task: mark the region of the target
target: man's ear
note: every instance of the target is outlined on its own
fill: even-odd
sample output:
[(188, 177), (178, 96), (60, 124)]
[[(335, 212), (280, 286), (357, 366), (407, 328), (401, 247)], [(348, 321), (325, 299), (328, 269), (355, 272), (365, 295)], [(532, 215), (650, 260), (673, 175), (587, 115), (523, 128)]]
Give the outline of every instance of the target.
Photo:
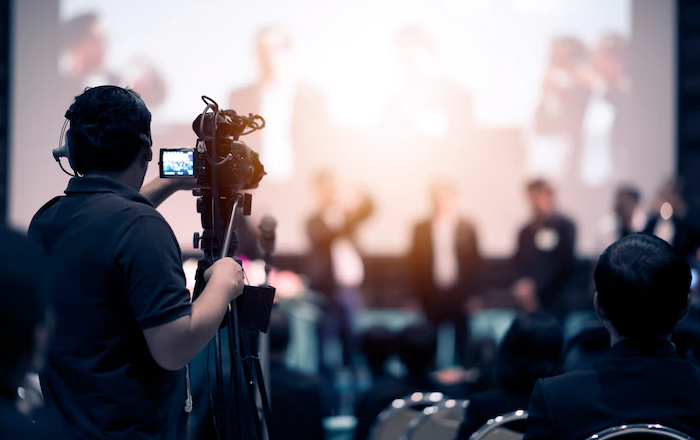
[(691, 299), (689, 294), (685, 306), (682, 312), (678, 322), (680, 322), (684, 320), (688, 317), (690, 311), (691, 303)]
[(153, 158), (153, 152), (151, 147), (147, 148), (146, 158), (147, 162), (151, 162)]
[(596, 315), (600, 321), (604, 322), (608, 320), (607, 316), (605, 312), (599, 304), (598, 296), (598, 292), (596, 291), (594, 295), (593, 302), (593, 304)]

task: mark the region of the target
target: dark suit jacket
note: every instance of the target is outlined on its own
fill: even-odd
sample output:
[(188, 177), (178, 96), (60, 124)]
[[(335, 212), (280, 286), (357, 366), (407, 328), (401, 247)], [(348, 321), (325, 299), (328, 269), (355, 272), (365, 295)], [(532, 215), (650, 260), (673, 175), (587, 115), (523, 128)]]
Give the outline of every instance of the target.
[(319, 377), (313, 376), (292, 370), (278, 363), (272, 363), (270, 370), (270, 386), (272, 414), (271, 427), (272, 433), (271, 438), (294, 440), (298, 439), (323, 440), (324, 436), (322, 423), (323, 419), (329, 412), (327, 399), (324, 390), (329, 386)]
[[(569, 283), (574, 271), (575, 259), (574, 249), (576, 234), (576, 227), (570, 219), (561, 215), (555, 214), (541, 223), (532, 222), (527, 225), (519, 232), (517, 252), (513, 260), (519, 277), (531, 277), (535, 282), (538, 296), (544, 308), (548, 309), (557, 301), (560, 295)], [(542, 228), (549, 228), (555, 231), (558, 237), (558, 242), (552, 250), (540, 250), (535, 242), (537, 234)]]
[(599, 431), (624, 424), (641, 423), (658, 423), (681, 431), (695, 438), (700, 438), (700, 368), (679, 358), (676, 354), (672, 344), (664, 340), (643, 340), (623, 340), (612, 347), (605, 358), (591, 369), (570, 372), (559, 376), (537, 381), (530, 400), (528, 424), (525, 440), (581, 440)]
[(485, 391), (472, 395), (468, 406), (465, 411), (465, 418), (461, 425), (458, 433), (457, 440), (468, 440), (470, 436), (487, 422), (491, 418), (521, 409), (527, 409), (530, 396), (530, 392), (517, 391), (513, 391), (501, 388)]
[(342, 237), (349, 237), (352, 241), (356, 228), (373, 213), (373, 204), (367, 197), (356, 212), (346, 215), (344, 224), (339, 228), (330, 228), (323, 219), (323, 213), (319, 212), (314, 213), (307, 221), (307, 231), (311, 245), (307, 255), (305, 271), (310, 283), (310, 288), (330, 296), (337, 288), (333, 273), (331, 246), (335, 240)]
[[(414, 229), (412, 246), (410, 254), (410, 265), (415, 293), (424, 306), (428, 306), (435, 298), (432, 294), (436, 289), (433, 282), (433, 257), (432, 224), (430, 220), (417, 223)], [(476, 230), (471, 223), (464, 219), (460, 219), (458, 223), (455, 241), (459, 270), (459, 277), (457, 286), (452, 297), (445, 300), (453, 302), (456, 307), (477, 289), (477, 277), (481, 259), (478, 249)]]
[[(700, 242), (700, 229), (684, 218), (680, 218), (673, 216), (672, 220), (675, 229), (675, 233), (671, 243), (670, 244), (679, 252), (683, 255), (687, 256), (695, 253)], [(650, 215), (643, 233), (653, 234), (659, 219), (658, 215)]]

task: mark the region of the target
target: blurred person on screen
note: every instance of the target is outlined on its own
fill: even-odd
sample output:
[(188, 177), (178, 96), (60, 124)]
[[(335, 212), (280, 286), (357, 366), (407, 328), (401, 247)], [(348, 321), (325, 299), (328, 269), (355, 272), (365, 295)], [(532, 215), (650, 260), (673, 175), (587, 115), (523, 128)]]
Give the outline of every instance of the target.
[(582, 181), (589, 186), (597, 186), (607, 181), (613, 176), (624, 176), (625, 167), (630, 159), (629, 142), (628, 138), (631, 121), (630, 107), (631, 85), (627, 70), (627, 63), (629, 42), (627, 38), (618, 34), (610, 34), (601, 38), (596, 44), (591, 53), (588, 81), (591, 93), (583, 120), (583, 140), (580, 162)]
[(700, 228), (689, 218), (687, 204), (685, 196), (686, 188), (684, 181), (678, 177), (668, 180), (661, 185), (655, 197), (652, 201), (644, 232), (655, 235), (669, 243), (684, 256), (691, 256), (695, 254), (700, 244)]
[(519, 231), (517, 249), (513, 261), (518, 277), (511, 289), (511, 293), (522, 310), (529, 312), (540, 310), (548, 311), (556, 316), (561, 316), (566, 310), (563, 295), (572, 277), (575, 264), (575, 250), (576, 228), (574, 222), (556, 211), (555, 192), (550, 183), (542, 179), (536, 179), (529, 182), (526, 187), (527, 196), (532, 212), (532, 219)]
[(390, 103), (388, 119), (392, 125), (407, 130), (420, 136), (455, 144), (463, 148), (471, 132), (474, 122), (472, 95), (455, 82), (445, 77), (438, 63), (438, 45), (432, 35), (420, 25), (410, 25), (399, 30), (395, 38), (395, 45), (401, 70), (403, 71), (405, 83)]
[(639, 232), (645, 229), (647, 222), (647, 216), (641, 206), (641, 193), (637, 187), (630, 185), (622, 185), (617, 188), (614, 202), (613, 211), (608, 214), (601, 219), (598, 225), (598, 229), (597, 246), (603, 250), (608, 246), (619, 239), (635, 232)]
[[(583, 119), (591, 93), (585, 69), (588, 56), (588, 51), (583, 42), (573, 36), (562, 36), (554, 39), (551, 44), (548, 64), (545, 71), (540, 100), (535, 115), (535, 143), (532, 147), (531, 155), (538, 151), (549, 152), (549, 161), (558, 158), (555, 164), (549, 164), (546, 168), (531, 170), (535, 172), (544, 172), (566, 176), (568, 171), (573, 170), (573, 165), (580, 155)], [(539, 159), (531, 158), (534, 163), (546, 164), (545, 158)], [(556, 154), (552, 154), (551, 149), (547, 146), (553, 146), (556, 150)]]
[(92, 87), (102, 85), (116, 85), (127, 86), (138, 92), (149, 107), (154, 108), (163, 103), (167, 95), (167, 91), (163, 77), (153, 64), (144, 56), (132, 56), (126, 64), (117, 72), (108, 68), (107, 63), (109, 44), (108, 37), (98, 13), (88, 12), (76, 16), (62, 23), (62, 52), (59, 58), (59, 72), (63, 79), (63, 90), (72, 96), (79, 94), (87, 87)]
[(413, 230), (412, 244), (409, 259), (415, 294), (420, 300), (427, 317), (436, 327), (444, 321), (454, 325), (455, 333), (456, 353), (459, 361), (465, 361), (468, 333), (467, 316), (465, 312), (468, 299), (473, 296), (478, 287), (478, 276), (481, 259), (478, 247), (477, 233), (473, 224), (459, 212), (459, 199), (457, 189), (454, 184), (446, 182), (435, 182), (431, 189), (431, 212), (429, 218), (416, 224)]
[(351, 348), (351, 322), (354, 315), (362, 305), (361, 288), (364, 282), (365, 272), (364, 263), (356, 242), (357, 229), (369, 218), (373, 211), (373, 203), (366, 194), (361, 194), (351, 203), (343, 203), (338, 192), (336, 176), (324, 170), (315, 176), (314, 187), (316, 206), (315, 211), (307, 220), (307, 233), (311, 244), (306, 260), (306, 273), (309, 278), (310, 288), (323, 294), (326, 300), (328, 318), (324, 326), (324, 336), (339, 335), (343, 344), (343, 355), (345, 364), (350, 362)]
[(312, 86), (302, 83), (297, 77), (294, 67), (293, 39), (282, 26), (271, 25), (262, 28), (257, 32), (256, 47), (258, 67), (258, 76), (251, 84), (233, 91), (230, 95), (228, 103), (229, 107), (242, 114), (254, 113), (263, 116), (266, 121), (265, 129), (247, 136), (246, 143), (260, 154), (261, 161), (265, 166), (267, 173), (266, 182), (288, 182), (303, 175), (300, 171), (312, 157), (315, 150), (322, 147), (327, 123), (325, 100), (322, 92)]

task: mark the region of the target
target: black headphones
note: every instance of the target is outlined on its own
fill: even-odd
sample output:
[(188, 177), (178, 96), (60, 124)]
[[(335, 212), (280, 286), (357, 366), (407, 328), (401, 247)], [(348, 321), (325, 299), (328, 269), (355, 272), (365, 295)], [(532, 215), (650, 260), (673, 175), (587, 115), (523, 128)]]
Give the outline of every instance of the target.
[[(78, 169), (77, 162), (74, 151), (74, 145), (72, 141), (71, 130), (68, 125), (73, 122), (73, 113), (70, 109), (65, 112), (65, 119), (59, 141), (59, 147), (52, 150), (53, 156), (63, 171), (70, 176), (75, 177), (83, 173)], [(144, 148), (153, 146), (150, 132), (148, 134), (142, 133), (139, 136)], [(70, 167), (74, 172), (73, 174), (69, 173), (63, 166), (61, 162), (61, 157), (67, 157)], [(132, 93), (130, 93), (134, 100), (136, 101), (147, 110), (145, 103), (138, 97)], [(121, 87), (113, 86), (108, 87), (112, 87), (121, 89)]]

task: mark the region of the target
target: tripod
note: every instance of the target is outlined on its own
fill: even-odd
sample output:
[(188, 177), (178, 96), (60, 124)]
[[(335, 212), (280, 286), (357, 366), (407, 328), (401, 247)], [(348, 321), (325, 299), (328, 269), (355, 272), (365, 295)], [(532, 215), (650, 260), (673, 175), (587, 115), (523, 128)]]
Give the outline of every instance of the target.
[[(224, 322), (214, 336), (214, 348), (216, 387), (213, 411), (218, 439), (246, 440), (251, 438), (263, 440), (262, 422), (256, 403), (256, 384), (262, 406), (263, 417), (268, 433), (270, 432), (271, 411), (264, 383), (262, 369), (257, 351), (259, 331), (266, 332), (274, 293), (273, 288), (245, 286), (243, 295), (230, 303)], [(249, 214), (250, 208), (250, 196), (231, 191), (222, 195), (216, 190), (203, 189), (199, 192), (198, 209), (202, 215), (204, 235), (195, 234), (195, 246), (200, 245), (205, 254), (198, 264), (193, 298), (197, 298), (204, 289), (204, 273), (214, 262), (216, 258), (234, 257), (237, 246), (236, 224), (242, 206)], [(228, 393), (224, 384), (221, 341), (221, 331), (224, 327), (227, 331), (229, 350), (231, 360), (230, 389)], [(237, 412), (237, 418), (227, 416), (227, 408)], [(218, 225), (226, 224), (225, 233)], [(240, 310), (245, 310), (245, 316), (241, 317)], [(237, 421), (235, 428), (229, 422)], [(216, 240), (223, 235), (223, 241)], [(222, 218), (219, 213), (227, 214)], [(206, 216), (211, 211), (212, 217)]]

